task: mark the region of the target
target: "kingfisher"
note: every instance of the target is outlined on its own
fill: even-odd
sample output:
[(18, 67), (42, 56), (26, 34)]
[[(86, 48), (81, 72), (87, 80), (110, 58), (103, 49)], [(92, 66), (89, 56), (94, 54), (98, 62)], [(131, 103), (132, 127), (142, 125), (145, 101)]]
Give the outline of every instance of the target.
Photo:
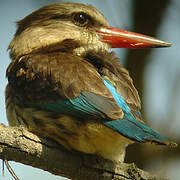
[(137, 91), (127, 70), (119, 64), (119, 59), (110, 48), (136, 48), (159, 47), (167, 47), (172, 44), (151, 37), (123, 30), (118, 28), (110, 27), (104, 15), (92, 6), (78, 3), (70, 3), (64, 2), (45, 6), (27, 16), (23, 19), (17, 22), (17, 30), (8, 48), (12, 60), (7, 69), (6, 75), (8, 79), (8, 84), (6, 88), (6, 108), (8, 121), (10, 126), (24, 126), (28, 130), (41, 137), (52, 139), (69, 151), (74, 152), (80, 152), (86, 154), (94, 154), (107, 159), (123, 162), (125, 155), (126, 147), (134, 142), (143, 143), (149, 143), (169, 146), (173, 148), (176, 144), (156, 131), (147, 126), (143, 121), (141, 113), (141, 102)]

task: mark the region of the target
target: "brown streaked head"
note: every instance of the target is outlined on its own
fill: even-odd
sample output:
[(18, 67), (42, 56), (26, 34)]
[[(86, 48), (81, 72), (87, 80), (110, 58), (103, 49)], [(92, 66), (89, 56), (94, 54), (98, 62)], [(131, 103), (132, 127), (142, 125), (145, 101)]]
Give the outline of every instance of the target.
[(143, 35), (122, 30), (117, 28), (109, 27), (107, 21), (103, 15), (96, 9), (93, 6), (76, 3), (57, 3), (43, 7), (29, 15), (17, 23), (18, 27), (13, 40), (12, 41), (9, 46), (10, 51), (10, 55), (12, 59), (18, 59), (22, 56), (28, 54), (40, 51), (41, 52), (55, 52), (53, 51), (70, 52), (80, 56), (84, 55), (90, 51), (96, 52), (99, 50), (106, 51), (110, 48), (134, 48), (157, 47), (166, 47), (171, 46), (171, 44), (160, 40)]
[(108, 23), (104, 16), (96, 9), (93, 6), (76, 3), (56, 3), (43, 7), (38, 10), (27, 16), (23, 19), (17, 22), (17, 30), (14, 37), (9, 46), (11, 58), (15, 59), (27, 54), (37, 51), (58, 51), (56, 50), (65, 51), (69, 51), (81, 46), (84, 47), (88, 44), (98, 45), (98, 40), (100, 45), (101, 46), (106, 43), (102, 43), (96, 33), (92, 32), (92, 28), (107, 27)]

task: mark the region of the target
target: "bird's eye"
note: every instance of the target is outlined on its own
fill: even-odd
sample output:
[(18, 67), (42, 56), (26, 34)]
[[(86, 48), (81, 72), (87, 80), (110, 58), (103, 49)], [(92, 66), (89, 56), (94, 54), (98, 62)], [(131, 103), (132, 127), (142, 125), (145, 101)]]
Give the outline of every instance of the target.
[(74, 14), (74, 23), (79, 26), (84, 26), (88, 25), (90, 21), (90, 17), (84, 13), (81, 12), (79, 13)]

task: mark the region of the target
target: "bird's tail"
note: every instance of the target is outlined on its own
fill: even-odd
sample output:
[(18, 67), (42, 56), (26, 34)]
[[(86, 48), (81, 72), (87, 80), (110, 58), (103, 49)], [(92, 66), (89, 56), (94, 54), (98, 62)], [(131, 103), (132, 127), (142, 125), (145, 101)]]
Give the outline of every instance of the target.
[(178, 145), (162, 135), (156, 131), (150, 128), (144, 124), (138, 121), (130, 114), (125, 114), (123, 119), (116, 120), (110, 121), (105, 121), (104, 124), (105, 125), (110, 128), (128, 138), (138, 142), (145, 143), (153, 143), (162, 145), (166, 145), (170, 147), (175, 147)]

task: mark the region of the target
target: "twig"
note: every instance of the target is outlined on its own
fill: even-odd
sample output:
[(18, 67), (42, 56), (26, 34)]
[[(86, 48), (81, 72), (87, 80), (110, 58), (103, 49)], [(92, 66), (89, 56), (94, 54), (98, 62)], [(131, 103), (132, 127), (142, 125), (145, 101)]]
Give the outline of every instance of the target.
[(140, 179), (149, 180), (151, 179), (156, 180), (165, 180), (165, 178), (161, 178), (157, 176), (148, 173), (138, 168), (133, 164), (121, 163), (103, 159), (99, 157), (94, 156), (90, 156), (78, 153), (74, 153), (66, 151), (61, 147), (55, 143), (49, 140), (43, 139), (29, 132), (21, 127), (5, 127), (4, 125), (0, 125), (0, 130), (1, 134), (0, 139), (0, 158), (4, 159), (5, 156), (7, 161), (11, 160), (32, 166), (38, 168), (45, 170), (56, 175), (63, 176), (75, 180), (116, 180), (127, 180), (131, 179), (136, 180)]
[(6, 159), (2, 162), (5, 162), (5, 164), (8, 170), (14, 179), (15, 180), (20, 180), (17, 176), (14, 171), (11, 167)]

